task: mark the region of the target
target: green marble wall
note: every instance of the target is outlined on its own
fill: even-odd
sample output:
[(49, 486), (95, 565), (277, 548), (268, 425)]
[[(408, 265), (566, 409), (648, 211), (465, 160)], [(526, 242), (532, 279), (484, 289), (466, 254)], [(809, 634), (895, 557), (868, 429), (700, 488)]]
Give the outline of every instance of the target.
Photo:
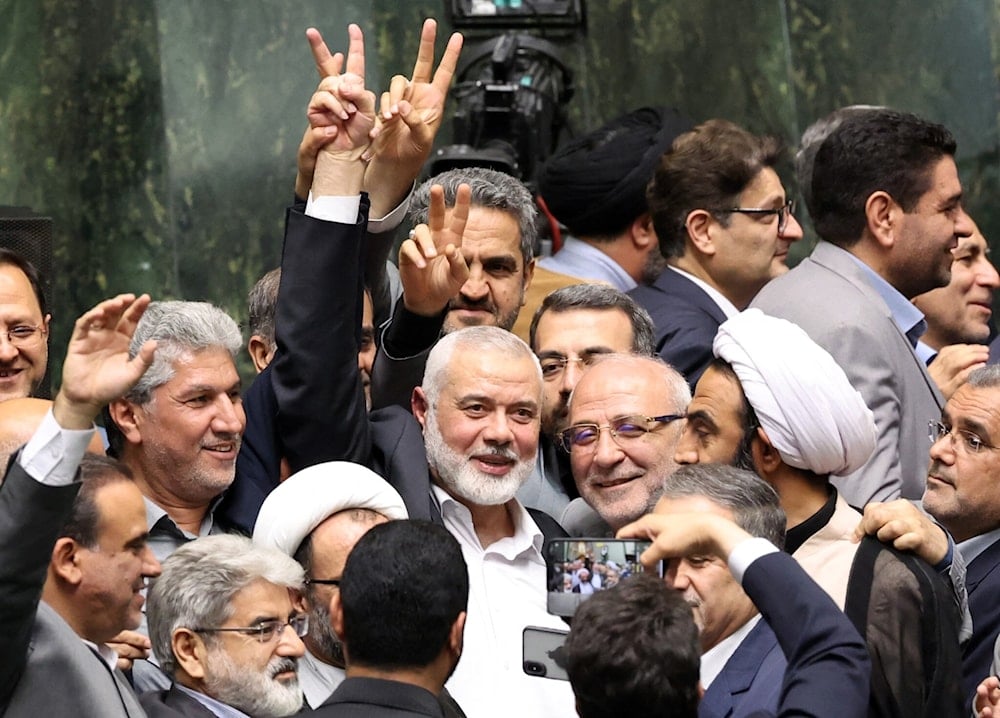
[[(381, 87), (392, 73), (410, 74), (422, 17), (444, 15), (443, 2), (388, 0), (215, 0), (206, 3), (189, 0), (0, 0), (0, 205), (28, 205), (55, 218), (54, 342), (63, 344), (76, 314), (103, 297), (119, 291), (147, 291), (159, 298), (209, 299), (245, 319), (245, 293), (256, 277), (279, 260), (284, 207), (291, 197), (295, 152), (304, 124), (303, 110), (316, 81), (303, 31), (309, 24), (321, 27), (333, 47), (345, 44), (347, 22), (358, 22), (367, 31), (369, 84)], [(793, 142), (809, 122), (842, 104), (889, 104), (947, 124), (958, 136), (960, 169), (968, 191), (968, 206), (988, 236), (1000, 237), (1000, 211), (997, 207), (998, 151), (997, 67), (1000, 63), (1000, 0), (613, 0), (590, 0), (588, 37), (564, 49), (566, 61), (575, 70), (577, 91), (569, 112), (573, 127), (584, 131), (626, 110), (648, 103), (676, 104), (697, 120), (719, 115)]]

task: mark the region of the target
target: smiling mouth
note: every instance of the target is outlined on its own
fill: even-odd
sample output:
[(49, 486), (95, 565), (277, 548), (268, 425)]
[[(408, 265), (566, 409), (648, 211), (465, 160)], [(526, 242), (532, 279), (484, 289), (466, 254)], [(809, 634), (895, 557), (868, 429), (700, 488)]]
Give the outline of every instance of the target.
[(606, 489), (615, 488), (632, 482), (641, 477), (637, 476), (633, 476), (631, 477), (627, 477), (608, 479), (597, 481), (592, 481), (590, 485), (598, 489)]

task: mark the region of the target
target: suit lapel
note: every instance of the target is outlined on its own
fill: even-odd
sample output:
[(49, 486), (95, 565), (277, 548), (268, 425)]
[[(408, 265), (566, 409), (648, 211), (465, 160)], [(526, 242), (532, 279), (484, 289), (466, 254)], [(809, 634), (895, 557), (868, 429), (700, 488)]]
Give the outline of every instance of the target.
[(658, 277), (653, 286), (667, 295), (679, 297), (707, 314), (720, 324), (726, 321), (727, 317), (710, 296), (700, 287), (687, 277), (668, 267)]

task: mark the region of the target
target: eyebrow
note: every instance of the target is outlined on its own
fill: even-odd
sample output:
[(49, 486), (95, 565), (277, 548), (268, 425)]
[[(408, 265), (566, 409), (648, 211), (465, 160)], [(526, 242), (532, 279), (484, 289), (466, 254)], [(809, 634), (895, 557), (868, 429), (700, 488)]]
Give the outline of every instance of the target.
[(989, 441), (990, 437), (989, 428), (981, 422), (971, 419), (963, 418), (958, 421), (959, 429), (970, 431)]
[[(582, 357), (603, 354), (610, 354), (616, 352), (608, 346), (594, 346), (588, 347), (576, 352), (577, 356)], [(556, 358), (568, 358), (565, 353), (553, 350), (539, 352), (537, 355), (539, 359)]]
[(713, 429), (718, 429), (717, 425), (708, 413), (703, 410), (698, 410), (692, 411), (688, 410), (685, 416), (689, 423), (697, 421), (700, 421)]

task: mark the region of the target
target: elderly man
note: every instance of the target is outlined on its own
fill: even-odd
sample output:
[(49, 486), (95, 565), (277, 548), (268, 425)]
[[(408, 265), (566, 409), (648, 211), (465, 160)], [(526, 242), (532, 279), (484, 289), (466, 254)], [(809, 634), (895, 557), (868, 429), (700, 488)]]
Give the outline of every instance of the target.
[[(865, 462), (875, 447), (874, 417), (833, 358), (795, 325), (750, 309), (722, 324), (713, 348), (718, 357), (701, 377), (688, 410), (688, 421), (677, 447), (678, 463), (723, 462), (753, 470), (777, 490), (788, 524), (785, 548), (848, 615), (867, 642), (878, 679), (872, 686), (871, 715), (954, 715), (962, 701), (949, 677), (959, 669), (958, 633), (961, 619), (942, 577), (921, 559), (892, 550), (872, 537), (858, 543), (854, 532), (861, 518), (830, 485), (830, 473), (848, 473)], [(923, 546), (909, 546), (944, 570), (948, 567), (948, 540), (942, 530), (930, 526)], [(913, 643), (899, 642), (899, 635), (912, 635)], [(892, 601), (892, 612), (878, 608)]]
[[(463, 650), (463, 634), (469, 594), (469, 579), (459, 543), (445, 529), (427, 521), (399, 521), (375, 527), (359, 540), (347, 561), (339, 589), (331, 601), (331, 613), (336, 632), (342, 636), (348, 660), (347, 678), (326, 703), (315, 712), (320, 716), (419, 715), (445, 717), (439, 701), (445, 683), (458, 662)], [(371, 570), (388, 565), (390, 570)]]
[(576, 505), (571, 504), (563, 518), (574, 535), (609, 535), (651, 510), (658, 499), (662, 481), (677, 468), (672, 455), (691, 393), (683, 377), (657, 358), (615, 355), (602, 360), (586, 371), (577, 384), (570, 403), (569, 424), (560, 434), (563, 446), (569, 453), (574, 478), (581, 497), (598, 516), (591, 518)]
[(141, 702), (151, 718), (189, 716), (226, 718), (244, 714), (258, 718), (280, 718), (298, 713), (304, 700), (296, 678), (297, 660), (305, 651), (300, 637), (308, 630), (308, 617), (297, 610), (297, 597), (303, 586), (303, 571), (295, 561), (278, 551), (254, 546), (249, 539), (231, 534), (200, 538), (178, 549), (164, 563), (161, 578), (150, 591), (147, 610), (153, 649), (164, 671), (175, 681), (169, 690), (144, 694)]
[(959, 240), (972, 234), (973, 223), (962, 207), (962, 190), (954, 161), (955, 141), (948, 129), (908, 114), (875, 108), (847, 116), (816, 151), (812, 174), (810, 212), (820, 240), (810, 257), (763, 289), (752, 304), (767, 313), (794, 321), (835, 358), (874, 413), (879, 439), (870, 460), (849, 475), (833, 480), (850, 505), (861, 507), (870, 501), (901, 497), (915, 499), (922, 493), (925, 455), (924, 426), (928, 418), (939, 414), (943, 398), (913, 349), (925, 327), (921, 313), (908, 300), (949, 282), (953, 251)]
[(37, 390), (45, 377), (48, 355), (48, 333), (51, 316), (47, 311), (41, 279), (37, 270), (30, 262), (11, 250), (0, 248), (0, 330), (6, 333), (6, 342), (0, 341), (0, 401), (30, 396)]
[[(529, 329), (529, 344), (542, 365), (544, 395), (537, 470), (517, 495), (525, 505), (559, 516), (571, 500), (579, 495), (572, 477), (568, 456), (559, 443), (559, 434), (568, 424), (570, 396), (585, 369), (601, 358), (612, 353), (632, 353), (649, 356), (653, 354), (653, 326), (649, 314), (624, 293), (607, 286), (591, 284), (577, 284), (554, 291), (546, 297), (532, 319)], [(579, 513), (593, 514), (583, 501), (574, 504), (571, 520)]]
[(713, 119), (678, 137), (670, 151), (663, 156), (648, 189), (649, 208), (662, 253), (669, 266), (650, 284), (631, 291), (632, 296), (651, 313), (657, 330), (656, 347), (662, 358), (684, 375), (692, 388), (711, 358), (711, 342), (720, 323), (746, 307), (766, 282), (787, 271), (786, 261), (790, 245), (802, 238), (802, 231), (774, 167), (780, 156), (780, 146), (774, 138), (758, 137), (727, 121)]
[(470, 611), (465, 631), (465, 653), (447, 688), (470, 715), (571, 715), (573, 701), (566, 686), (557, 681), (542, 681), (526, 676), (521, 669), (521, 632), (526, 625), (558, 627), (561, 622), (545, 610), (546, 569), (541, 550), (544, 535), (558, 535), (558, 527), (546, 515), (527, 511), (514, 496), (535, 465), (542, 398), (542, 377), (536, 358), (519, 338), (497, 327), (474, 327), (447, 334), (431, 350), (422, 386), (414, 390), (412, 408), (423, 429), (434, 511), (461, 544), (470, 575)]
[[(652, 538), (655, 545), (641, 556), (647, 566), (657, 559), (667, 559), (666, 581), (688, 601), (699, 629), (701, 652), (700, 677), (704, 695), (698, 709), (698, 716), (757, 715), (864, 716), (866, 711), (870, 665), (861, 639), (830, 599), (792, 560), (779, 552), (785, 521), (774, 491), (752, 473), (720, 465), (683, 467), (665, 481), (664, 494), (654, 513), (622, 529), (621, 537)], [(611, 630), (600, 644), (602, 657), (581, 650), (573, 634), (589, 625), (581, 619), (592, 616), (585, 603), (583, 616), (577, 614), (567, 647), (570, 674), (583, 718), (610, 718), (620, 706), (613, 701), (613, 710), (596, 699), (627, 674), (631, 687), (633, 673), (616, 667), (607, 682), (601, 679), (603, 666), (621, 664), (633, 656), (632, 641), (649, 649), (641, 634)], [(625, 711), (634, 716), (658, 716), (674, 706), (648, 705)], [(628, 590), (628, 581), (604, 596)], [(680, 715), (694, 715), (690, 707)], [(597, 596), (590, 601), (611, 601)]]
[(144, 715), (124, 676), (116, 668), (117, 656), (106, 644), (124, 629), (135, 629), (140, 623), (144, 582), (160, 573), (160, 565), (146, 544), (148, 528), (142, 498), (127, 469), (107, 458), (86, 457), (81, 472), (77, 471), (94, 431), (94, 420), (103, 404), (128, 390), (153, 360), (154, 344), (146, 342), (132, 359), (128, 358), (128, 341), (150, 298), (123, 295), (100, 304), (77, 320), (63, 367), (63, 383), (52, 407), (32, 437), (8, 467), (0, 493), (0, 630), (4, 638), (0, 652), (0, 713), (11, 718), (66, 715), (139, 716)]
[(254, 545), (276, 549), (295, 559), (306, 572), (304, 599), (310, 622), (309, 632), (304, 638), (306, 650), (299, 667), (299, 682), (309, 707), (315, 708), (324, 702), (343, 680), (345, 666), (342, 645), (331, 627), (329, 607), (344, 572), (345, 563), (355, 544), (370, 528), (390, 520), (407, 518), (407, 513), (401, 497), (388, 483), (365, 467), (347, 462), (329, 462), (304, 469), (280, 484), (263, 503), (254, 530)]

